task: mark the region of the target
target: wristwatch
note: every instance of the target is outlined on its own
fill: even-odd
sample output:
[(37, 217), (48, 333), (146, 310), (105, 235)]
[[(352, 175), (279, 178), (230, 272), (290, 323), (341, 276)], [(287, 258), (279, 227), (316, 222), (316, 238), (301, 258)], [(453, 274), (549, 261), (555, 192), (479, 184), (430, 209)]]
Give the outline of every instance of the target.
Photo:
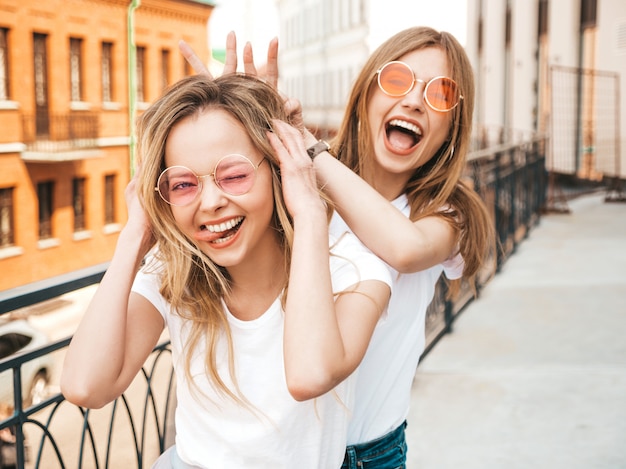
[(307, 149), (308, 154), (312, 161), (317, 156), (321, 153), (330, 149), (330, 145), (325, 141), (323, 140), (319, 140), (319, 141)]

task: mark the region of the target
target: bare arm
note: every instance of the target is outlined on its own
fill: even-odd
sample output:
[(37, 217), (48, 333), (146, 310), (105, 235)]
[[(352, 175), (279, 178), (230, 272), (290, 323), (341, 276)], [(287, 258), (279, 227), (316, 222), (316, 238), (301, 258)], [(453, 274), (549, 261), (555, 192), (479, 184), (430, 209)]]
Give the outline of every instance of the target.
[(158, 340), (164, 326), (163, 319), (154, 306), (141, 296), (131, 292), (131, 286), (142, 259), (149, 249), (152, 241), (150, 230), (134, 190), (134, 180), (127, 189), (127, 198), (129, 202), (129, 220), (120, 234), (113, 258), (68, 348), (61, 376), (61, 391), (69, 401), (84, 407), (99, 408), (121, 395), (133, 380)]
[(339, 296), (336, 300), (333, 296), (329, 264), (328, 229), (325, 206), (318, 193), (314, 169), (306, 153), (300, 132), (282, 122), (274, 122), (274, 129), (278, 135), (270, 134), (270, 140), (280, 159), (284, 193), (288, 209), (294, 220), (294, 241), (291, 265), (289, 289), (286, 306), (284, 341), (285, 370), (289, 389), (294, 398), (300, 400), (310, 399), (326, 393), (350, 375), (362, 360), (377, 322), (388, 301), (390, 292), (388, 285), (380, 281), (368, 280), (358, 283), (354, 290)]
[[(368, 248), (400, 273), (411, 273), (429, 268), (446, 260), (454, 251), (457, 241), (457, 234), (450, 224), (438, 217), (426, 217), (414, 222), (409, 219), (371, 186), (328, 152), (323, 152), (314, 159), (314, 165), (319, 183), (335, 205), (337, 211), (352, 230)], [(305, 139), (307, 146), (315, 143), (315, 139), (307, 130)]]

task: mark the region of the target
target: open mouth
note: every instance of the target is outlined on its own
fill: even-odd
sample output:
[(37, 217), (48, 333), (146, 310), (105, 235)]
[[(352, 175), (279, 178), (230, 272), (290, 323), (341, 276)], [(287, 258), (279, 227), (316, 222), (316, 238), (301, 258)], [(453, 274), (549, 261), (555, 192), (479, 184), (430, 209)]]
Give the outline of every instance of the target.
[(201, 225), (201, 231), (208, 231), (217, 235), (209, 242), (216, 244), (223, 243), (227, 241), (233, 237), (237, 232), (243, 223), (244, 217), (243, 216), (235, 218), (223, 223), (214, 225)]
[(393, 119), (386, 124), (386, 134), (389, 144), (394, 148), (401, 151), (408, 151), (417, 145), (422, 140), (422, 132), (421, 128), (414, 124), (400, 119)]

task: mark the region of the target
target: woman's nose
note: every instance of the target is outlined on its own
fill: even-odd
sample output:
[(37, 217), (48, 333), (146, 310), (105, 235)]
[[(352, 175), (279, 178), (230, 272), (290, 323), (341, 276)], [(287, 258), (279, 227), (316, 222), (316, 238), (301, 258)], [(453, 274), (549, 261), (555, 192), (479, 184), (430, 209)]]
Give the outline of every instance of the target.
[(224, 205), (227, 201), (226, 195), (216, 183), (214, 179), (210, 174), (202, 178), (202, 186), (200, 189), (200, 208), (206, 210), (214, 210)]
[(425, 84), (423, 80), (416, 79), (412, 88), (403, 98), (402, 101), (403, 105), (419, 111), (424, 111), (425, 107), (424, 92), (425, 88)]

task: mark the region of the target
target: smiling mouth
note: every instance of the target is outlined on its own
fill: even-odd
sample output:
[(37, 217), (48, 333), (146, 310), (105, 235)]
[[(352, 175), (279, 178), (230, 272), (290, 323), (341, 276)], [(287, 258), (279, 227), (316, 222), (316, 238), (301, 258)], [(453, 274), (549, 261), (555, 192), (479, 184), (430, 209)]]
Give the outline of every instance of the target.
[(399, 150), (405, 151), (409, 150), (418, 144), (422, 138), (422, 130), (416, 125), (412, 123), (398, 119), (393, 119), (386, 124), (386, 137), (391, 146)]
[(240, 228), (245, 217), (241, 216), (227, 221), (223, 223), (214, 225), (201, 225), (201, 231), (208, 231), (217, 235), (215, 238), (210, 241), (210, 243), (217, 244), (226, 242), (234, 236)]

